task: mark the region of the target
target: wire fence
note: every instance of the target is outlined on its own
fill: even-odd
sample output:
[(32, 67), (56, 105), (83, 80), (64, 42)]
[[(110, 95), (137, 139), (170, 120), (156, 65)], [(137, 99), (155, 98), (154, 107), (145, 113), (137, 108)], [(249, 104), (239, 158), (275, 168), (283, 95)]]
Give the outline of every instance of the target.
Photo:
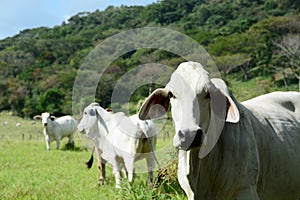
[(43, 140), (44, 138), (44, 136), (43, 135), (34, 133), (34, 134), (23, 133), (15, 134), (1, 134), (0, 132), (0, 141), (5, 141), (9, 140), (16, 141), (29, 141), (33, 140), (31, 141)]

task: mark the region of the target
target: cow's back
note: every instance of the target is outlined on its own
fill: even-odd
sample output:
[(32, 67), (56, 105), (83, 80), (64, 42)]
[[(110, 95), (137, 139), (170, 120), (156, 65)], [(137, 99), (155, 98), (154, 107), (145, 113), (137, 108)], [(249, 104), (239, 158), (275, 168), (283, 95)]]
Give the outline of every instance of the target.
[(276, 92), (241, 103), (254, 114), (252, 116), (252, 122), (258, 149), (260, 161), (260, 171), (258, 179), (258, 191), (261, 199), (296, 199), (300, 197), (300, 125), (300, 93), (292, 92), (293, 93)]
[(60, 132), (62, 137), (64, 136), (68, 136), (74, 133), (76, 129), (77, 124), (76, 120), (72, 117), (68, 115), (69, 116), (65, 116), (57, 118), (55, 121), (56, 122), (58, 126), (57, 126)]

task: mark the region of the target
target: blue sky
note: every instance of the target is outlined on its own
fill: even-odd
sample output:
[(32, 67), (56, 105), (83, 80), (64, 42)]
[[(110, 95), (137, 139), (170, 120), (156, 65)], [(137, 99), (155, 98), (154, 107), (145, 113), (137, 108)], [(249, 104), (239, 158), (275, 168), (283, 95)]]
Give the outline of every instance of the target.
[(0, 7), (0, 39), (18, 34), (22, 30), (31, 28), (35, 28), (43, 26), (50, 27), (50, 28), (56, 25), (60, 25), (65, 20), (79, 12), (88, 11), (92, 12), (96, 10), (96, 9), (103, 10), (110, 5), (118, 6), (123, 5), (147, 5), (158, 1), (154, 0), (1, 0)]

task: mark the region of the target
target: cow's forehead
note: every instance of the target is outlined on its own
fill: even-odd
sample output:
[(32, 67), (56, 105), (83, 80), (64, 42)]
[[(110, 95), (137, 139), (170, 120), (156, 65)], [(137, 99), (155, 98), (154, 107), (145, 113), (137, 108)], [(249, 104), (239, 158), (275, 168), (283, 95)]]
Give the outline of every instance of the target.
[(46, 112), (47, 113), (42, 113), (42, 118), (46, 118), (50, 116), (50, 114)]
[(209, 82), (210, 81), (208, 71), (204, 70), (201, 64), (193, 62), (187, 62), (180, 64), (177, 69), (173, 73), (171, 76), (170, 82), (166, 85), (166, 88), (174, 92), (174, 91), (180, 94), (184, 94), (189, 92), (189, 91), (193, 93), (199, 93), (206, 89), (208, 81)]
[(87, 112), (93, 108), (89, 106), (87, 106), (84, 110), (84, 112)]
[(187, 94), (187, 88), (189, 88), (189, 83), (179, 74), (175, 72), (174, 72), (171, 77), (170, 81), (169, 82), (166, 86), (165, 88), (170, 91), (172, 91), (173, 94), (178, 97), (179, 96), (183, 95), (186, 91)]
[(175, 72), (179, 73), (180, 74), (185, 77), (189, 77), (197, 75), (198, 76), (208, 76), (209, 73), (205, 70), (201, 64), (196, 62), (184, 62), (179, 65)]

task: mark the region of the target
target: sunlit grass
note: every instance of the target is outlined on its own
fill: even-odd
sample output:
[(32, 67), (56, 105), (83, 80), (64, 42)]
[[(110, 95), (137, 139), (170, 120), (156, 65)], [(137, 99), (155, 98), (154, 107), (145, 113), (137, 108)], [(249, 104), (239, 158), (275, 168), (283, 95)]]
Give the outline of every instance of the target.
[[(96, 185), (98, 180), (98, 170), (96, 164), (89, 170), (86, 168), (85, 164), (91, 153), (85, 149), (76, 132), (75, 141), (75, 148), (68, 150), (65, 147), (67, 139), (62, 140), (62, 147), (59, 151), (55, 149), (55, 141), (51, 145), (52, 151), (47, 151), (42, 133), (42, 128), (41, 123), (31, 124), (32, 120), (26, 120), (12, 116), (7, 113), (0, 113), (0, 199), (81, 199), (184, 199), (185, 197), (177, 181), (176, 166), (174, 158), (170, 158), (174, 163), (168, 166), (168, 173), (163, 181), (156, 187), (148, 187), (146, 184), (147, 173), (138, 173), (132, 186), (125, 180), (122, 181), (122, 189), (116, 189), (114, 177), (110, 166), (107, 166), (107, 181), (103, 186), (99, 187)], [(159, 140), (157, 148), (162, 150), (171, 144), (172, 136), (165, 140), (159, 135)], [(16, 121), (22, 123), (22, 126), (17, 128), (15, 125)], [(8, 121), (8, 124), (4, 126), (1, 121)], [(21, 134), (25, 135), (23, 140)], [(144, 163), (146, 161), (139, 161)]]

